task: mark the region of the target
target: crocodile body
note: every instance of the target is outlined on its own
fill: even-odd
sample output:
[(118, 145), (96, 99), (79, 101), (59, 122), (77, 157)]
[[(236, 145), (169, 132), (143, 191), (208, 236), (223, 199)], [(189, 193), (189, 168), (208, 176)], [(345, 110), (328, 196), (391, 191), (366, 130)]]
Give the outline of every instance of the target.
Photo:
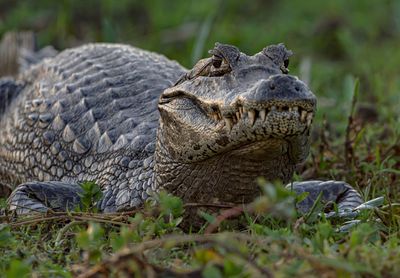
[[(272, 181), (279, 179), (286, 183), (290, 181), (296, 165), (305, 159), (309, 150), (309, 134), (316, 104), (315, 96), (301, 80), (286, 73), (290, 53), (282, 44), (270, 46), (253, 56), (248, 56), (232, 46), (219, 44), (210, 52), (213, 56), (199, 61), (190, 71), (160, 55), (125, 45), (111, 44), (90, 44), (64, 51), (54, 58), (47, 59), (23, 72), (15, 79), (0, 79), (0, 150), (0, 184), (14, 190), (9, 199), (9, 209), (20, 213), (71, 208), (79, 202), (79, 181), (95, 180), (103, 189), (103, 196), (98, 205), (103, 212), (118, 211), (140, 206), (147, 199), (162, 188), (181, 197), (184, 201), (205, 203), (216, 201), (238, 203), (250, 201), (260, 193), (255, 179), (261, 175)], [(362, 202), (357, 192), (344, 182), (314, 182), (294, 183), (296, 191), (309, 191), (311, 196), (302, 203), (305, 211), (321, 190), (325, 199), (336, 201), (343, 208), (352, 208)]]

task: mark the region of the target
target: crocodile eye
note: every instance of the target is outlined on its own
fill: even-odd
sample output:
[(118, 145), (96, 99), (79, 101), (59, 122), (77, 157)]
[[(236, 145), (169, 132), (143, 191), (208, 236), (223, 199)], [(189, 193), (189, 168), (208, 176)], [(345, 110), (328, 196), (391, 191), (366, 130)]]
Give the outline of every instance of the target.
[(284, 62), (284, 67), (287, 68), (288, 68), (289, 64), (289, 59), (285, 59)]
[(284, 64), (280, 66), (280, 68), (282, 72), (282, 73), (287, 74), (289, 73), (289, 68), (288, 70), (289, 63), (289, 59), (285, 59), (283, 63)]
[(213, 55), (212, 58), (212, 64), (214, 67), (215, 68), (220, 68), (223, 60), (222, 57), (216, 56), (218, 55)]
[(232, 70), (230, 66), (229, 61), (225, 55), (224, 54), (220, 49), (215, 48), (211, 50), (210, 49), (209, 53), (212, 54), (211, 61), (209, 62), (210, 64), (210, 68), (209, 66), (208, 71), (206, 74), (208, 76), (215, 77), (222, 76), (228, 73)]
[(221, 58), (214, 61), (214, 59), (212, 59), (212, 66), (209, 70), (208, 76), (211, 76), (216, 77), (225, 75), (225, 74), (230, 72), (231, 70), (229, 63), (224, 59)]

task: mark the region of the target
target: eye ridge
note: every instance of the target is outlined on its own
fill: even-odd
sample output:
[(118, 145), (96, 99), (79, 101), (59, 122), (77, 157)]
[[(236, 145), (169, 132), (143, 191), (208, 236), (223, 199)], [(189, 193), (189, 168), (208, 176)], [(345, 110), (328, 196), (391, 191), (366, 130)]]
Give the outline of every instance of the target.
[(213, 51), (212, 54), (213, 54), (211, 58), (201, 60), (195, 65), (193, 69), (188, 72), (184, 74), (175, 82), (174, 86), (179, 85), (186, 81), (195, 79), (200, 76), (217, 77), (222, 76), (232, 71), (232, 70), (228, 62), (224, 57)]

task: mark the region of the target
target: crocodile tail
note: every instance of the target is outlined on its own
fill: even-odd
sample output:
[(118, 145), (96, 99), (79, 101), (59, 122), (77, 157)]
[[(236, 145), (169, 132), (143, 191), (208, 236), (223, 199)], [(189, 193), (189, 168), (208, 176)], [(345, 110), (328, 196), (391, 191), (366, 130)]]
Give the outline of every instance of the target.
[(19, 73), (29, 68), (30, 66), (35, 64), (46, 58), (55, 56), (57, 52), (52, 46), (48, 46), (40, 50), (37, 50), (36, 36), (32, 31), (16, 32), (11, 31), (6, 33), (0, 43), (0, 76), (15, 76)]

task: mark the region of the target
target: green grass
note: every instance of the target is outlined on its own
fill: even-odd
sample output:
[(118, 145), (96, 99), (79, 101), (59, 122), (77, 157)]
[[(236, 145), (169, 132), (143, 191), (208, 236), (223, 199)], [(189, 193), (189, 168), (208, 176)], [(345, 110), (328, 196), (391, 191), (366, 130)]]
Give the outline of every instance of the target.
[[(45, 1), (0, 1), (0, 35), (11, 29), (32, 29), (38, 32), (40, 46), (50, 44), (62, 49), (86, 42), (100, 41), (123, 42), (162, 53), (188, 67), (197, 59), (204, 56), (216, 41), (235, 44), (244, 52), (251, 54), (259, 51), (268, 44), (282, 42), (295, 52), (290, 65), (291, 73), (309, 79), (309, 85), (318, 98), (318, 111), (314, 126), (312, 150), (306, 162), (298, 167), (295, 179), (329, 178), (348, 181), (360, 191), (366, 200), (384, 196), (384, 205), (358, 215), (359, 222), (344, 232), (339, 230), (345, 224), (343, 220), (318, 218), (316, 214), (299, 217), (293, 207), (293, 197), (278, 186), (272, 187), (264, 184), (266, 193), (251, 205), (230, 212), (234, 217), (217, 224), (207, 224), (198, 232), (183, 231), (178, 224), (187, 222), (182, 211), (187, 208), (176, 198), (160, 196), (160, 206), (150, 205), (143, 211), (121, 215), (102, 215), (92, 211), (90, 202), (98, 197), (94, 186), (89, 186), (81, 212), (42, 216), (35, 216), (8, 223), (4, 217), (0, 226), (0, 276), (21, 278), (32, 273), (40, 277), (73, 277), (87, 269), (108, 271), (116, 276), (118, 270), (145, 275), (170, 271), (198, 271), (206, 277), (247, 277), (275, 275), (279, 277), (295, 276), (300, 277), (320, 276), (331, 277), (396, 277), (400, 271), (399, 227), (400, 223), (400, 85), (399, 73), (400, 51), (400, 3), (394, 0), (348, 1), (344, 0), (328, 1), (217, 1), (213, 0), (195, 1), (110, 1)], [(203, 216), (211, 222), (217, 217), (203, 212)], [(212, 229), (217, 233), (205, 234)]]

